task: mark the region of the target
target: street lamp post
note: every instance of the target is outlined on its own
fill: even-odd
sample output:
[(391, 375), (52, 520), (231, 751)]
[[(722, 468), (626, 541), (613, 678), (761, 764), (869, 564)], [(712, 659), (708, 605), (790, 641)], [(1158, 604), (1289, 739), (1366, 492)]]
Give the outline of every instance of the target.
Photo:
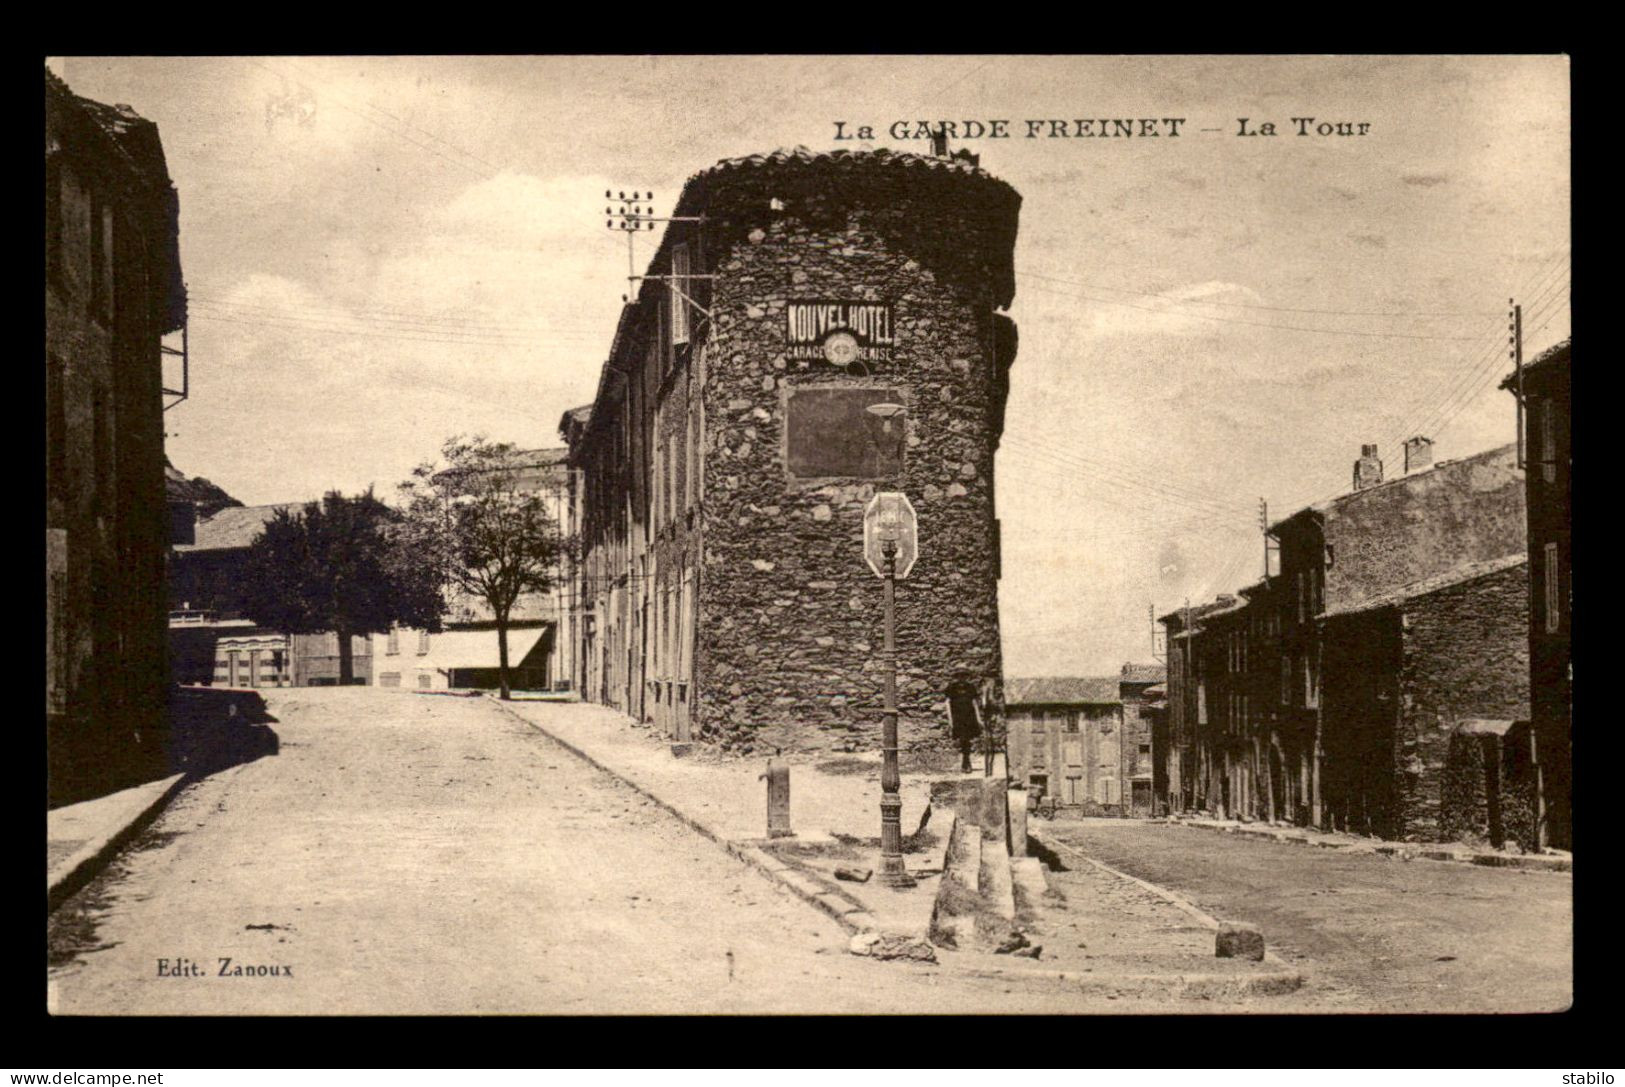
[(894, 538), (882, 538), (881, 546), (885, 567), (883, 579), (884, 633), (881, 667), (883, 686), (883, 711), (881, 796), (881, 863), (880, 882), (889, 887), (904, 888), (915, 886), (915, 880), (907, 873), (902, 853), (900, 822), (900, 776), (898, 764), (898, 718), (896, 692), (895, 595), (897, 544)]

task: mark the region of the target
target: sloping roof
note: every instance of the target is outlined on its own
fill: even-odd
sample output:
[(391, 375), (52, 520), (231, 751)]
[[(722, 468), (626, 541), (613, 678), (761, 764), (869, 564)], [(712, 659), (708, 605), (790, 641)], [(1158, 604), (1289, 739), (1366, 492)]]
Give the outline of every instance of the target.
[[(1566, 338), (1544, 351), (1531, 361), (1524, 364), (1523, 371), (1526, 378), (1535, 372), (1570, 364), (1572, 338)], [(1518, 374), (1515, 369), (1500, 384), (1500, 389), (1517, 391)]]
[(174, 332), (186, 323), (187, 295), (179, 257), (179, 201), (170, 177), (157, 125), (124, 104), (110, 106), (75, 94), (61, 78), (45, 67), (45, 92), (49, 101), (55, 101), (89, 124), (69, 124), (71, 143), (81, 143), (80, 152), (95, 154), (101, 143), (101, 162), (118, 162), (127, 180), (146, 190), (153, 214), (163, 227), (153, 241), (162, 284), (160, 332)]
[(804, 165), (813, 166), (852, 163), (872, 164), (974, 176), (1002, 185), (1006, 184), (968, 159), (894, 151), (888, 148), (869, 150), (840, 149), (820, 152), (799, 145), (793, 148), (782, 148), (769, 152), (724, 159), (692, 176), (690, 181), (716, 176), (735, 170), (786, 165)]
[(248, 548), (279, 509), (297, 513), (306, 504), (297, 502), (257, 506), (225, 508), (197, 524), (194, 544), (176, 545), (175, 550), (182, 553)]
[(1121, 702), (1118, 676), (1102, 677), (1047, 677), (1006, 679), (1005, 705), (1112, 704)]
[(224, 507), (242, 507), (242, 503), (204, 477), (189, 478), (169, 463), (166, 456), (165, 472), (166, 498), (172, 502), (187, 502), (195, 505), (201, 517), (208, 517)]
[(1183, 624), (1188, 618), (1189, 626), (1186, 630), (1197, 627), (1200, 620), (1233, 611), (1246, 606), (1246, 601), (1237, 599), (1231, 594), (1221, 594), (1218, 599), (1198, 605), (1177, 608), (1159, 617), (1158, 621), (1165, 624), (1172, 620), (1177, 620)]
[(1318, 618), (1333, 618), (1338, 616), (1356, 614), (1391, 606), (1447, 588), (1512, 568), (1527, 562), (1527, 553), (1516, 552), (1498, 558), (1465, 565), (1435, 576), (1417, 581), (1363, 600), (1324, 611)]
[(1122, 667), (1119, 678), (1122, 683), (1160, 683), (1166, 681), (1166, 666), (1162, 664), (1125, 663)]

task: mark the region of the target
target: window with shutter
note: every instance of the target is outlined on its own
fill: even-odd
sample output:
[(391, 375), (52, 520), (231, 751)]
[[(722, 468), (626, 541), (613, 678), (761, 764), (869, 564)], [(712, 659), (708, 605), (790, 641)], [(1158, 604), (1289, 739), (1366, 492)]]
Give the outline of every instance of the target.
[(688, 246), (682, 242), (673, 246), (671, 254), (670, 282), (669, 286), (671, 342), (673, 346), (687, 344), (690, 339), (689, 306), (688, 297), (690, 293)]
[(1550, 400), (1535, 401), (1539, 408), (1541, 441), (1540, 456), (1543, 480), (1548, 483), (1555, 483), (1557, 464), (1556, 419), (1555, 404)]
[(1561, 624), (1560, 607), (1561, 569), (1557, 543), (1553, 542), (1544, 545), (1543, 577), (1546, 619), (1545, 628), (1548, 633), (1558, 633)]

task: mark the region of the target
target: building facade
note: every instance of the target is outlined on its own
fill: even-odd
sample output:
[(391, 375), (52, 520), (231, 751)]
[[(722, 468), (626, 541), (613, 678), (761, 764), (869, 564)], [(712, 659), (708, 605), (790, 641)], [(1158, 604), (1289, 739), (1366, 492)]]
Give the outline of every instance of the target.
[(1166, 668), (1162, 665), (1124, 663), (1118, 677), (1119, 693), (1123, 708), (1123, 725), (1120, 779), (1123, 783), (1125, 814), (1147, 816), (1153, 813), (1155, 779), (1152, 735), (1160, 726), (1163, 715), (1162, 686), (1166, 678)]
[(169, 177), (157, 128), (125, 106), (109, 106), (79, 97), (49, 70), (45, 71), (46, 557), (46, 712), (51, 792), (54, 799), (121, 783), (161, 761), (166, 720), (165, 569), (170, 531), (164, 474), (162, 337), (186, 324), (186, 300), (178, 253), (178, 199)]
[(1030, 789), (1055, 798), (1057, 805), (1078, 808), (1088, 814), (1151, 815), (1153, 803), (1153, 723), (1159, 707), (1147, 692), (1164, 680), (1163, 667), (1125, 664), (1118, 676), (1089, 677), (1013, 678), (1006, 681), (1005, 709), (1010, 777)]
[[(1403, 840), (1477, 839), (1528, 842), (1531, 828), (1528, 760), (1521, 753), (1528, 702), (1523, 480), (1512, 445), (1436, 466), (1425, 438), (1407, 442), (1406, 473), (1385, 481), (1377, 447), (1365, 446), (1354, 468), (1354, 491), (1296, 513), (1270, 527), (1280, 552), (1280, 573), (1218, 601), (1164, 615), (1169, 647), (1169, 723), (1167, 750), (1160, 754), (1172, 810), (1205, 810), (1230, 818), (1279, 820)], [(1498, 736), (1491, 750), (1480, 739)]]
[(1002, 313), (1015, 292), (1012, 259), (1020, 197), (966, 157), (799, 150), (725, 161), (691, 178), (678, 201), (673, 222), (622, 318), (593, 404), (578, 425), (566, 417), (571, 467), (581, 472), (579, 589), (582, 695), (653, 723), (676, 740), (702, 740), (740, 751), (849, 749), (872, 744), (879, 722), (880, 585), (861, 552), (863, 508), (877, 491), (904, 491), (919, 515), (920, 559), (897, 592), (900, 726), (905, 745), (946, 737), (945, 690), (956, 671), (1003, 692), (997, 607), (999, 563), (992, 476), (1015, 345), (1014, 326)]
[[(483, 600), (455, 593), (449, 602), (443, 630), (435, 634), (403, 626), (375, 638), (378, 686), (427, 690), (494, 689), (500, 687), (500, 648), (491, 609)], [(514, 690), (564, 692), (575, 688), (574, 587), (572, 549), (567, 546), (560, 558), (555, 584), (548, 592), (523, 594), (512, 609), (508, 629), (510, 679)], [(518, 451), (512, 471), (513, 493), (539, 499), (552, 526), (563, 541), (573, 538), (574, 483), (565, 447)]]
[(1531, 713), (1541, 794), (1538, 801), (1544, 828), (1544, 844), (1572, 850), (1572, 684), (1571, 627), (1572, 616), (1571, 483), (1572, 464), (1570, 371), (1571, 341), (1564, 340), (1503, 381), (1502, 387), (1521, 398), (1527, 510)]
[(1011, 780), (1025, 782), (1028, 789), (1089, 814), (1116, 814), (1122, 810), (1124, 709), (1116, 677), (1009, 678), (1005, 689), (1008, 756)]

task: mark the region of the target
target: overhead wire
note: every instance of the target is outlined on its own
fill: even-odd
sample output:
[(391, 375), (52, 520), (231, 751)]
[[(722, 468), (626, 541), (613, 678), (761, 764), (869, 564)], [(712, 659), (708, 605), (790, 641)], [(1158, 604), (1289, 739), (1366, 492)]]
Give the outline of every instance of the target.
[(1167, 316), (1173, 316), (1286, 331), (1367, 338), (1401, 339), (1424, 341), (1457, 341), (1474, 339), (1475, 337), (1448, 336), (1368, 330), (1340, 329), (1261, 322), (1194, 312), (1175, 312), (1171, 314), (1168, 309), (1141, 305), (1135, 303), (1033, 285), (1028, 289), (1112, 305), (1121, 306)]
[(1073, 280), (1037, 272), (1024, 268), (1018, 271), (1018, 280), (1029, 278), (1064, 284), (1158, 299), (1180, 305), (1203, 305), (1287, 313), (1339, 316), (1383, 316), (1416, 318), (1461, 317), (1473, 318), (1497, 315), (1486, 312), (1391, 310), (1387, 311), (1322, 309), (1316, 308), (1277, 306), (1252, 303), (1230, 302), (1213, 299), (1181, 298), (1177, 296), (1110, 286), (1087, 281)]

